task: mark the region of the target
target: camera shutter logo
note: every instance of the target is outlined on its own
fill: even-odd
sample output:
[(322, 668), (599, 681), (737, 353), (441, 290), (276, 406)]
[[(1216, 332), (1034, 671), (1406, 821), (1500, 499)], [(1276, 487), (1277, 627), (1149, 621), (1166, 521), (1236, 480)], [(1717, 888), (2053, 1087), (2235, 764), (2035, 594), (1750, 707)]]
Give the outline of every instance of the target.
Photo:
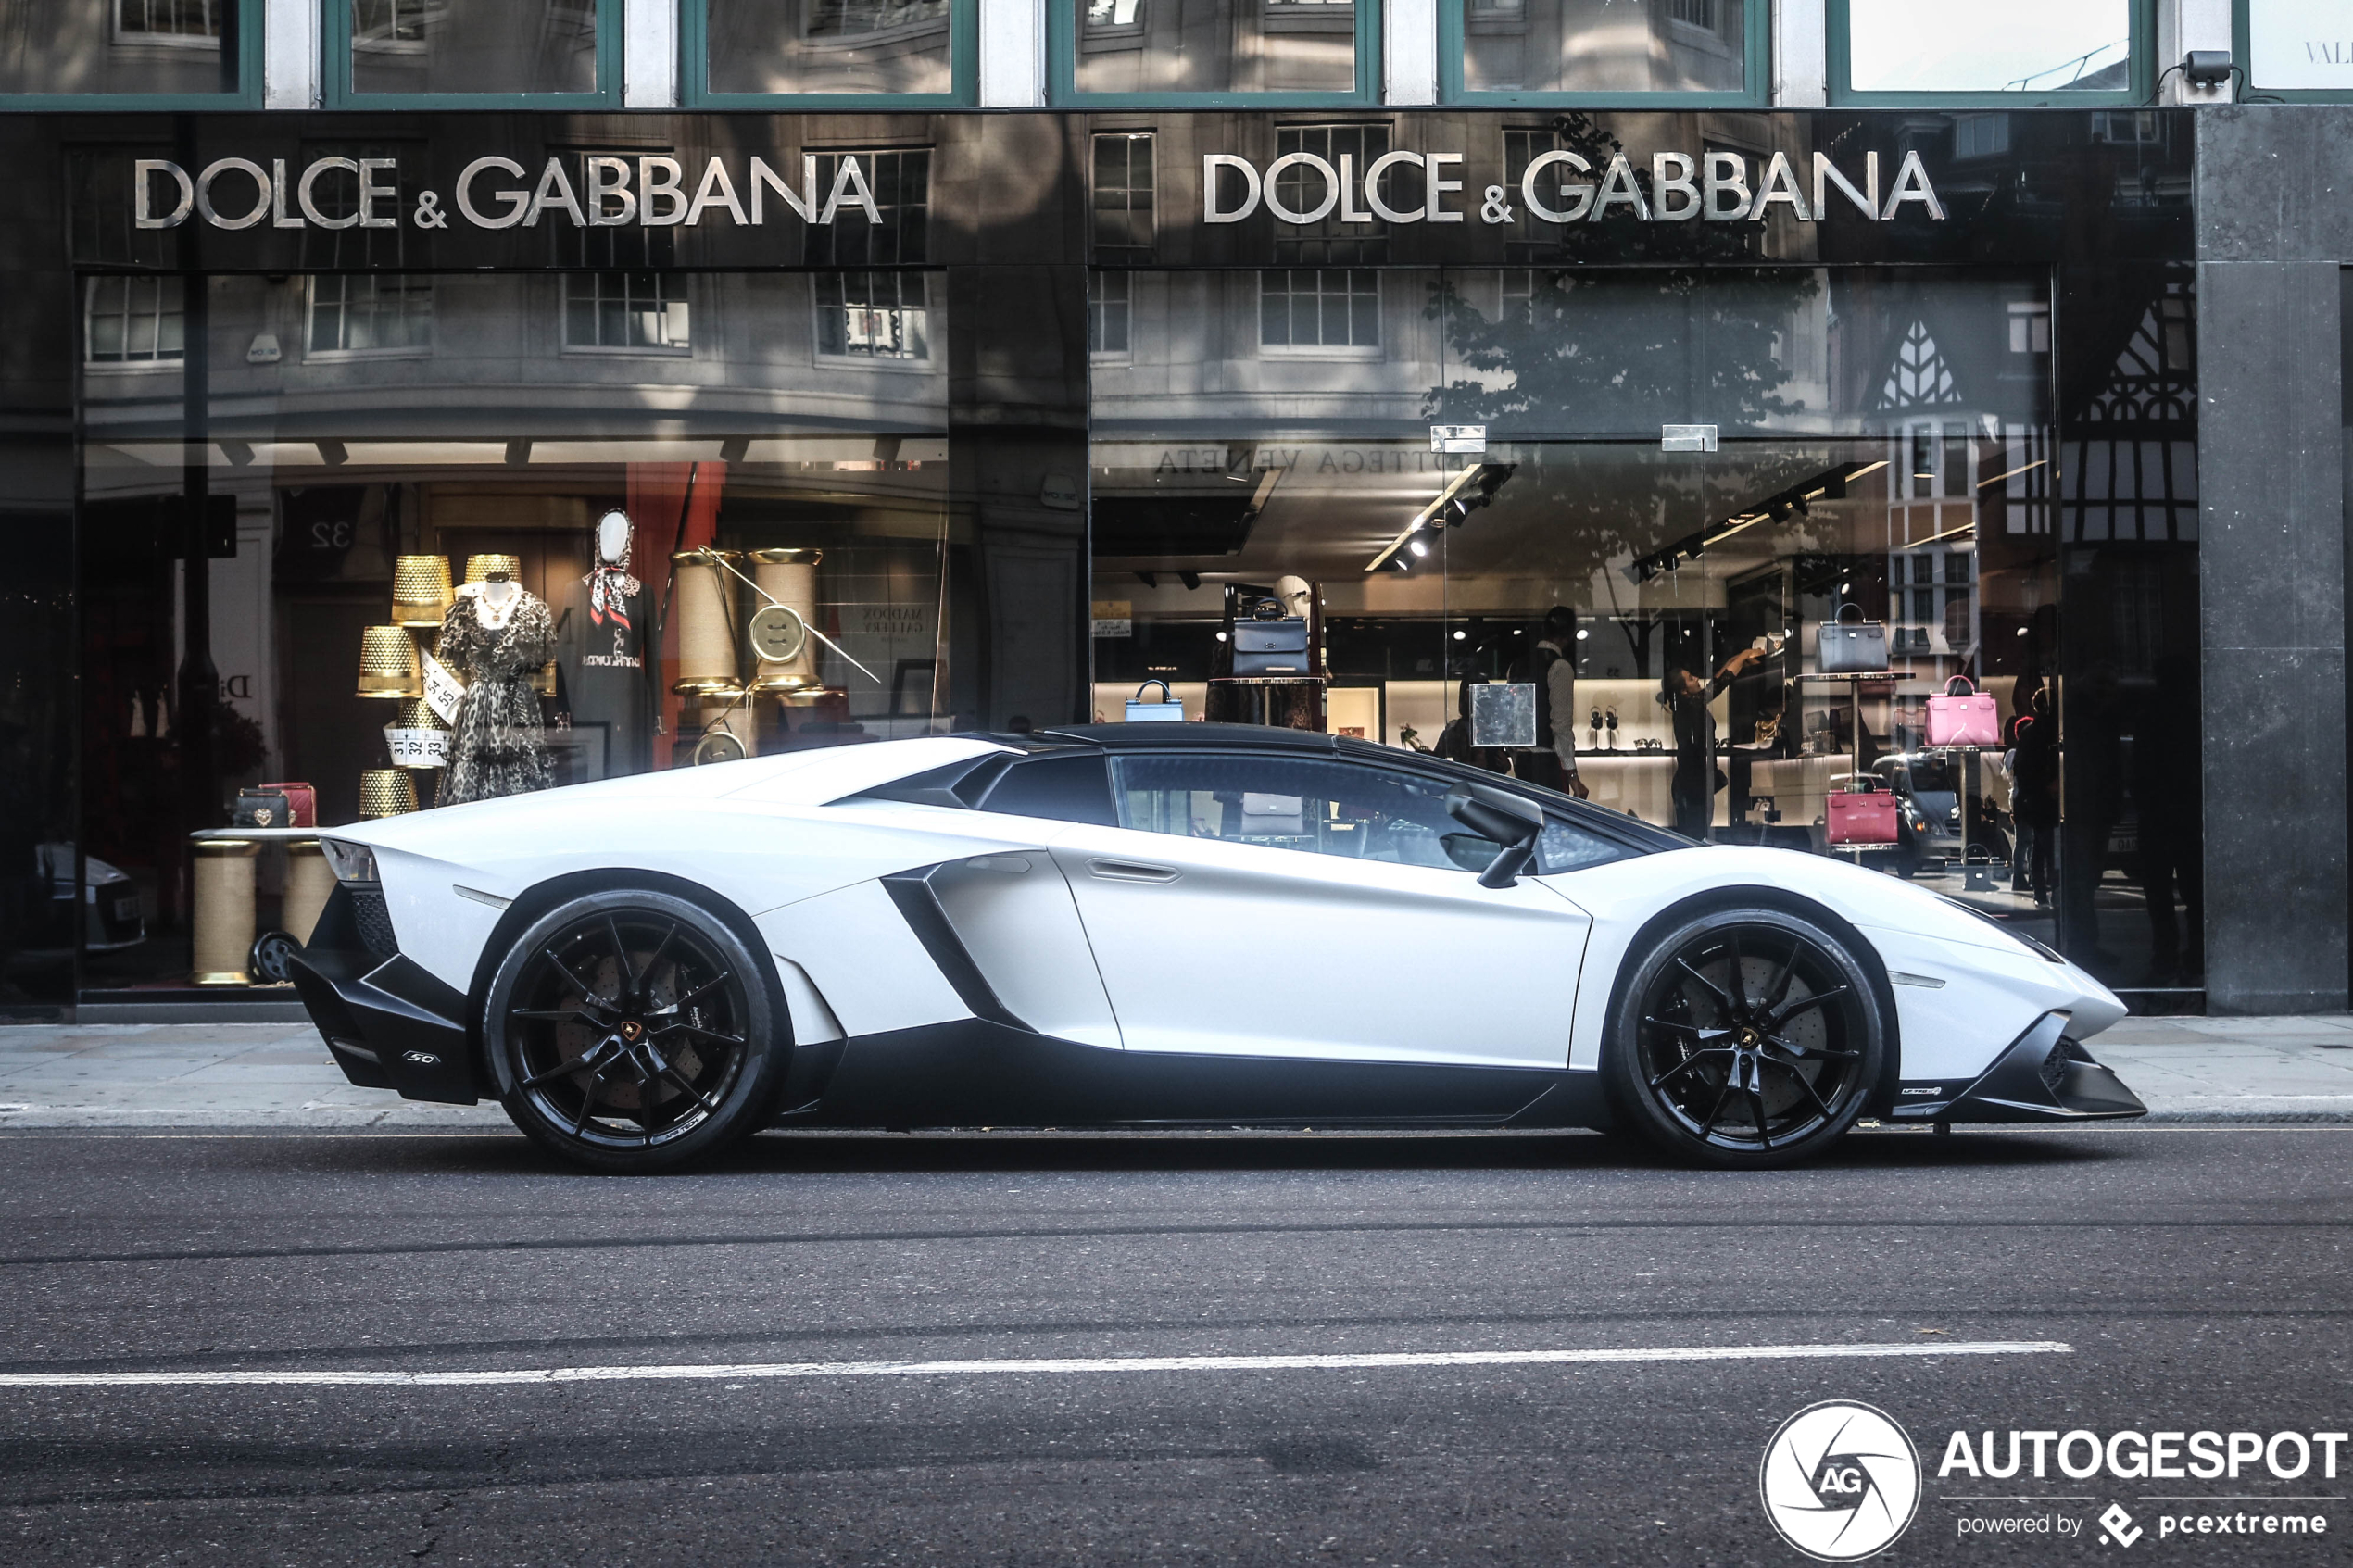
[(1825, 1401), (1804, 1409), (1783, 1424), (1767, 1445), (1759, 1474), (1760, 1495), (1768, 1519), (1790, 1546), (1816, 1560), (1841, 1562), (1862, 1560), (1885, 1549), (1902, 1535), (1914, 1516), (1921, 1488), (1921, 1467), (1916, 1449), (1899, 1424), (1874, 1407), (1847, 1401)]

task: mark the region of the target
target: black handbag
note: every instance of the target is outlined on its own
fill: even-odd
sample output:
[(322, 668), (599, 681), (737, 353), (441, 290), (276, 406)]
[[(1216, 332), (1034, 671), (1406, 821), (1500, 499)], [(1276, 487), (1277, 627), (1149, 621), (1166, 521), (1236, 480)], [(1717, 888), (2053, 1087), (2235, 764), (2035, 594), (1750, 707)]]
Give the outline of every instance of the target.
[(1237, 676), (1306, 676), (1312, 672), (1308, 648), (1308, 627), (1305, 619), (1294, 618), (1238, 620), (1233, 626), (1233, 673)]
[[(1860, 606), (1851, 603), (1841, 606), (1838, 621), (1821, 625), (1816, 637), (1819, 672), (1826, 674), (1878, 672), (1890, 669), (1886, 629), (1883, 623), (1864, 620)], [(1847, 619), (1851, 610), (1855, 619)]]
[(282, 791), (245, 788), (238, 793), (232, 815), (232, 826), (241, 828), (283, 828), (294, 825), (288, 797)]

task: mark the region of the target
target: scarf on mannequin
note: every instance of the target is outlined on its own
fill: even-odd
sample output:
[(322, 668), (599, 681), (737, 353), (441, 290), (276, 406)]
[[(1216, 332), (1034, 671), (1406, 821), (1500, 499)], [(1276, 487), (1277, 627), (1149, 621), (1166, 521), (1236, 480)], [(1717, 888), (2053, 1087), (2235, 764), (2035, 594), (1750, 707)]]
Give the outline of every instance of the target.
[(599, 561), (585, 580), (588, 589), (589, 611), (592, 623), (600, 626), (609, 623), (626, 629), (630, 624), (626, 605), (628, 598), (642, 592), (642, 583), (629, 572), (634, 539), (634, 528), (628, 541), (624, 542), (619, 559), (612, 562)]

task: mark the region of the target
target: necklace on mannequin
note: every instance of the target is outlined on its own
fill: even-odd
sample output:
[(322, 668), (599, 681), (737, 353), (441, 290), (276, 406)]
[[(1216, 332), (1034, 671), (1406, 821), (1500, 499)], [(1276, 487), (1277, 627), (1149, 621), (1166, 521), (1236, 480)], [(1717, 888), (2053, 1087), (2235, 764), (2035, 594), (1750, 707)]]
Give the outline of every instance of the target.
[(473, 598), (475, 618), (484, 629), (492, 631), (503, 630), (525, 596), (518, 583), (508, 578), (497, 578), (477, 584), (467, 584), (459, 593)]

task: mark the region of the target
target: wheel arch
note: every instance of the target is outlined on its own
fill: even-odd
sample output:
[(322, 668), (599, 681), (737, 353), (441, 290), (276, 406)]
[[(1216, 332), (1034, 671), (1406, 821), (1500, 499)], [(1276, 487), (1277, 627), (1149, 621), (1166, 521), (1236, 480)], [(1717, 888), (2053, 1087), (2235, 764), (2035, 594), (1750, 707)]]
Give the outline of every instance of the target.
[(1679, 900), (1655, 912), (1629, 939), (1612, 984), (1606, 1020), (1617, 1020), (1632, 973), (1666, 931), (1694, 917), (1721, 909), (1739, 908), (1770, 908), (1813, 922), (1847, 944), (1870, 980), (1888, 1044), (1880, 1082), (1865, 1105), (1865, 1114), (1882, 1116), (1894, 1101), (1901, 1078), (1902, 1042), (1899, 1014), (1886, 966), (1876, 947), (1852, 922), (1820, 902), (1783, 888), (1767, 885), (1739, 884), (1707, 889)]
[(473, 1064), (484, 1085), (493, 1082), (486, 1054), (485, 1011), (490, 980), (519, 936), (546, 914), (575, 897), (607, 891), (644, 891), (669, 895), (698, 905), (729, 928), (757, 958), (773, 1012), (784, 1033), (780, 1044), (788, 1050), (794, 1043), (792, 1016), (774, 957), (752, 919), (739, 905), (704, 884), (669, 873), (634, 868), (600, 868), (556, 876), (524, 890), (505, 909), (481, 949), (467, 992), (467, 1035)]

